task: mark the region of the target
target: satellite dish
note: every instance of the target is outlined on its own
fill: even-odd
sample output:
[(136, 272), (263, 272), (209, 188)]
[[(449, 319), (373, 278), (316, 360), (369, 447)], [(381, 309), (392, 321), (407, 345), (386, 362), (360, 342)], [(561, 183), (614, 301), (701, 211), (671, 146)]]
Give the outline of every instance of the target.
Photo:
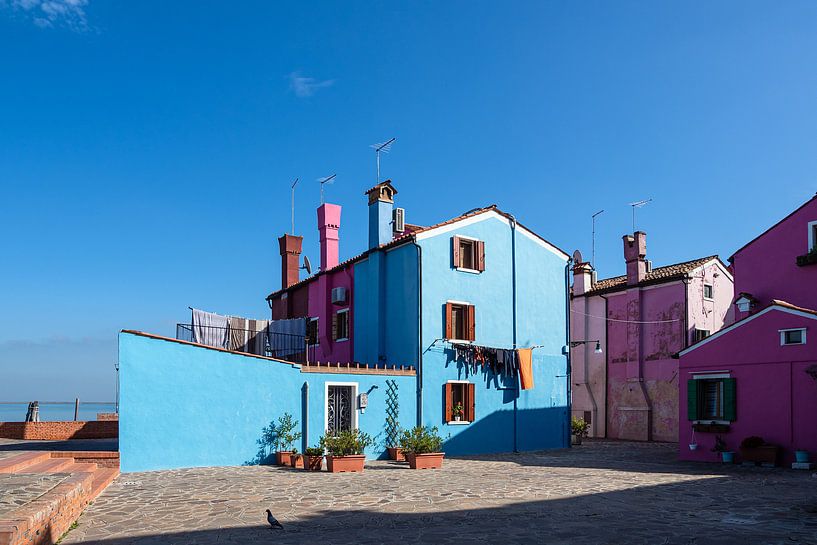
[(303, 265), (301, 268), (306, 270), (308, 275), (312, 275), (312, 269), (311, 264), (309, 259), (305, 254), (303, 257)]

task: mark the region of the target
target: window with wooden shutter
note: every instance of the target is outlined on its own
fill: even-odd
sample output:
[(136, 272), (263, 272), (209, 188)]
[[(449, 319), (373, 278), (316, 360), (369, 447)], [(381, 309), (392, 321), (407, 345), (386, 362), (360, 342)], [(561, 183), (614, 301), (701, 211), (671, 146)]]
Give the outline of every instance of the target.
[(698, 381), (690, 378), (687, 382), (687, 398), (688, 420), (694, 421), (698, 419)]
[(446, 303), (445, 308), (445, 320), (444, 329), (445, 327), (444, 338), (447, 339), (454, 339), (453, 318), (453, 303)]
[(485, 271), (485, 245), (484, 241), (477, 241), (476, 246), (476, 270), (481, 272)]
[(468, 382), (466, 392), (466, 403), (464, 403), (465, 411), (465, 419), (470, 422), (475, 422), (475, 384)]
[(465, 340), (474, 341), (476, 337), (475, 336), (475, 305), (467, 305), (467, 336)]
[(736, 421), (736, 378), (727, 378), (723, 380), (723, 419), (731, 422)]
[(454, 397), (453, 392), (455, 384), (451, 383), (447, 383), (443, 385), (444, 389), (444, 397), (445, 401), (444, 408), (444, 422), (449, 422), (453, 420), (453, 415)]
[(475, 306), (464, 303), (457, 303), (449, 302), (445, 304), (445, 320), (444, 329), (445, 339), (471, 341), (475, 341)]
[[(475, 415), (475, 386), (473, 383), (461, 382), (449, 382), (444, 385), (444, 422), (449, 424), (453, 422), (467, 424), (474, 421)], [(458, 408), (462, 410), (461, 414), (456, 413)]]
[(338, 337), (338, 315), (333, 313), (332, 318), (332, 326), (331, 337), (333, 341), (336, 341)]
[(460, 268), (460, 252), (459, 254), (460, 246), (460, 239), (457, 235), (451, 238), (452, 242), (452, 267), (456, 268)]

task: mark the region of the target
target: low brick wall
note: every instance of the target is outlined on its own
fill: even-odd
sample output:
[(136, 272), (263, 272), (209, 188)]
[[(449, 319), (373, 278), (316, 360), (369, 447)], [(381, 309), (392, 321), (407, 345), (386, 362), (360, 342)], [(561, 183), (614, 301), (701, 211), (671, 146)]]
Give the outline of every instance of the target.
[(0, 422), (0, 438), (24, 440), (57, 440), (118, 438), (118, 421), (75, 421), (53, 422)]
[(118, 413), (97, 413), (97, 420), (99, 421), (103, 421), (118, 420)]

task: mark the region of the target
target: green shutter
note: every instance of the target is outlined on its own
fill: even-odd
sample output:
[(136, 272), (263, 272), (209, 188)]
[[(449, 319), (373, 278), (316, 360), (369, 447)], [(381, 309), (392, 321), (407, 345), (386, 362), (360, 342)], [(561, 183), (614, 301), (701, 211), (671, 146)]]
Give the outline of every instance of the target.
[(687, 391), (688, 413), (688, 420), (698, 420), (698, 381), (690, 378), (687, 382)]
[(728, 378), (723, 380), (724, 402), (724, 419), (731, 422), (736, 421), (736, 378)]

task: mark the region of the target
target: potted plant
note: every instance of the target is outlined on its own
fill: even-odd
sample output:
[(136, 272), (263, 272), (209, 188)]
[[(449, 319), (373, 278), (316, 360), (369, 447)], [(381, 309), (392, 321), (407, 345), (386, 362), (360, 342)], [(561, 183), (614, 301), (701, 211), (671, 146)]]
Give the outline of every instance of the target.
[(342, 431), (334, 435), (328, 433), (320, 439), (320, 444), (326, 449), (327, 470), (332, 473), (341, 472), (360, 472), (364, 470), (365, 459), (364, 450), (374, 442), (368, 434), (355, 429)]
[(418, 426), (410, 430), (403, 431), (400, 440), (400, 447), (409, 463), (410, 469), (437, 469), (441, 468), (444, 456), (442, 449), (442, 439), (438, 434), (438, 427), (433, 427)]
[(690, 451), (694, 451), (697, 449), (698, 445), (695, 440), (695, 429), (693, 425), (692, 432), (692, 436), (690, 440), (690, 442), (688, 446)]
[(461, 421), (464, 415), (464, 410), (463, 406), (461, 402), (457, 402), (454, 406), (452, 410), (454, 421)]
[(712, 450), (712, 452), (720, 453), (721, 457), (723, 463), (734, 463), (734, 452), (728, 450), (725, 441), (719, 436), (715, 436), (715, 444)]
[(303, 456), (298, 452), (297, 448), (293, 448), (290, 454), (290, 460), (289, 467), (297, 469), (304, 469), (304, 463)]
[(401, 430), (398, 420), (397, 421), (398, 411), (396, 393), (392, 393), (392, 406), (390, 411), (386, 418), (386, 441), (389, 458), (396, 461), (405, 461), (405, 458), (398, 444)]
[(589, 423), (582, 419), (577, 418), (573, 417), (571, 421), (571, 445), (581, 445), (583, 437), (587, 436), (589, 428)]
[(276, 461), (278, 465), (290, 465), (290, 457), (293, 448), (293, 444), (301, 438), (301, 432), (295, 432), (298, 425), (298, 421), (294, 420), (290, 413), (284, 413), (278, 420), (277, 426), (271, 426), (271, 431), (274, 436), (274, 440), (278, 447), (276, 455)]
[(744, 462), (758, 463), (776, 466), (779, 450), (779, 446), (768, 444), (762, 437), (756, 436), (745, 437), (741, 443), (740, 448), (741, 457)]
[(303, 467), (305, 470), (312, 471), (319, 471), (322, 469), (323, 455), (323, 448), (319, 447), (310, 447), (305, 449)]
[(809, 455), (808, 451), (800, 449), (796, 449), (795, 452), (795, 459), (796, 463), (809, 463)]

